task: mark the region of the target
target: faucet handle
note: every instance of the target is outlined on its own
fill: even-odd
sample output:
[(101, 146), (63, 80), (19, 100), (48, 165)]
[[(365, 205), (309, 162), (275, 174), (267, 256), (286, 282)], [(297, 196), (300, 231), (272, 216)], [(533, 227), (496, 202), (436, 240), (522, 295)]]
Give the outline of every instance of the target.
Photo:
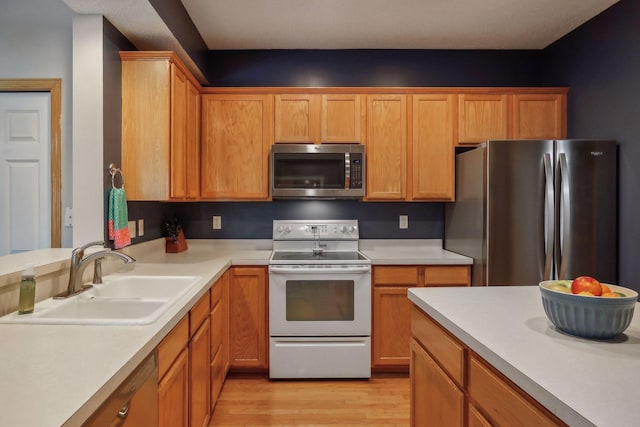
[(102, 262), (104, 261), (104, 257), (99, 257), (94, 260), (94, 273), (93, 277), (92, 284), (102, 284)]
[(103, 246), (104, 248), (105, 242), (103, 241), (95, 241), (88, 243), (77, 248), (72, 251), (72, 256), (82, 258), (84, 255), (84, 251), (88, 248), (94, 246)]

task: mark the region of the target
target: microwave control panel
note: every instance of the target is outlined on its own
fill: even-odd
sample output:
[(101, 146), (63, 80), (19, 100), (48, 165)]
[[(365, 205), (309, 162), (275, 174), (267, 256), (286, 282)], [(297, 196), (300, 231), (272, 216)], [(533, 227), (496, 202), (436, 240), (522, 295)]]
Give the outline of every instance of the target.
[(358, 153), (350, 153), (350, 179), (349, 188), (363, 188), (362, 165), (362, 154)]

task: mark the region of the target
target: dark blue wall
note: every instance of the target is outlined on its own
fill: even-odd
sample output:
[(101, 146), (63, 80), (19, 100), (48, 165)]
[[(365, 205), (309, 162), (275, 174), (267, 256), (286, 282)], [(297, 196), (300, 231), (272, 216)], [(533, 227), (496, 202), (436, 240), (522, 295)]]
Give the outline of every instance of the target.
[(640, 3), (636, 0), (622, 0), (598, 16), (558, 41), (545, 50), (545, 62), (549, 65), (548, 84), (570, 87), (568, 98), (568, 137), (573, 138), (611, 138), (619, 141), (619, 187), (618, 191), (619, 245), (618, 279), (621, 285), (640, 290), (640, 264), (636, 258), (640, 251), (640, 199), (637, 194), (640, 183), (640, 121), (638, 115), (638, 103), (640, 92)]
[(423, 86), (539, 86), (545, 69), (540, 61), (542, 51), (448, 50), (247, 50), (243, 51), (209, 51), (208, 78), (211, 86), (288, 86), (313, 87), (342, 86), (396, 86), (400, 87)]

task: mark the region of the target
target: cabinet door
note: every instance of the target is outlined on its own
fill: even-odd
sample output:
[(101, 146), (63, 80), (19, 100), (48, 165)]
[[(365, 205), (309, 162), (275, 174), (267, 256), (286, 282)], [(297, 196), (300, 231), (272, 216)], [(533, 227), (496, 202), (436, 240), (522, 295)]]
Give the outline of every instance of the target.
[(186, 161), (186, 193), (185, 197), (188, 199), (197, 199), (200, 195), (200, 95), (197, 87), (189, 81), (187, 82), (186, 113), (186, 145), (185, 149)]
[(492, 139), (504, 139), (508, 138), (508, 95), (492, 94), (462, 94), (458, 96), (458, 139), (460, 143), (476, 143)]
[[(230, 287), (230, 281), (231, 271), (227, 270), (222, 277), (223, 292), (222, 297), (222, 306), (223, 332), (221, 348), (222, 354), (222, 362), (224, 375), (225, 379), (230, 367)], [(266, 303), (266, 295), (265, 297), (265, 305)]]
[(412, 195), (411, 200), (429, 200), (450, 201), (454, 200), (454, 182), (455, 178), (454, 169), (455, 160), (454, 149), (454, 112), (455, 100), (453, 95), (414, 95), (413, 100), (413, 125), (412, 158)]
[(170, 79), (170, 62), (166, 60), (152, 61), (123, 60), (122, 65), (122, 163), (121, 168), (126, 177), (126, 191), (129, 200), (167, 200), (169, 196), (170, 166), (170, 98), (171, 94)]
[(318, 118), (320, 114), (319, 107), (319, 98), (317, 95), (301, 94), (285, 94), (283, 95), (275, 95), (274, 101), (275, 117), (274, 125), (275, 129), (275, 142), (280, 143), (315, 143), (319, 138), (320, 134)]
[(189, 345), (189, 380), (190, 390), (189, 394), (190, 398), (190, 427), (202, 427), (207, 425), (209, 419), (210, 409), (210, 325), (208, 317), (198, 329), (192, 338)]
[(263, 95), (202, 95), (202, 125), (203, 131), (202, 140), (201, 193), (202, 198), (261, 200), (268, 199), (268, 158), (273, 136), (272, 126), (273, 120), (273, 112), (272, 97)]
[(184, 73), (178, 69), (176, 65), (172, 63), (171, 68), (171, 114), (170, 118), (171, 126), (170, 154), (171, 168), (170, 198), (182, 199), (186, 196), (187, 176), (186, 135), (187, 91), (187, 79)]
[(366, 199), (371, 200), (402, 200), (406, 199), (407, 175), (407, 100), (405, 95), (372, 95), (367, 97), (367, 108), (366, 112), (367, 130), (366, 142), (367, 158), (367, 164)]
[(410, 417), (412, 427), (432, 426), (447, 427), (462, 426), (464, 421), (464, 394), (420, 345), (412, 338), (410, 348), (411, 353), (410, 360), (411, 412)]
[(566, 95), (562, 94), (517, 94), (513, 96), (513, 139), (559, 139), (566, 138)]
[(321, 137), (320, 142), (325, 143), (361, 143), (361, 97), (358, 95), (322, 95), (321, 128)]
[(373, 346), (373, 358), (372, 363), (374, 367), (395, 366), (409, 366), (409, 351), (411, 312), (411, 305), (407, 295), (408, 286), (385, 287), (375, 286), (373, 290), (373, 332), (372, 336)]
[(470, 403), (468, 406), (468, 420), (467, 427), (492, 427), (491, 423)]
[(159, 424), (160, 427), (188, 427), (189, 407), (188, 397), (189, 389), (188, 362), (188, 350), (184, 349), (180, 354), (159, 384), (158, 388)]
[(230, 362), (231, 368), (238, 368), (261, 369), (267, 368), (267, 355), (266, 351), (268, 336), (267, 332), (266, 299), (267, 292), (266, 279), (266, 271), (264, 267), (232, 267), (229, 288), (230, 292), (230, 311), (229, 315), (230, 325)]

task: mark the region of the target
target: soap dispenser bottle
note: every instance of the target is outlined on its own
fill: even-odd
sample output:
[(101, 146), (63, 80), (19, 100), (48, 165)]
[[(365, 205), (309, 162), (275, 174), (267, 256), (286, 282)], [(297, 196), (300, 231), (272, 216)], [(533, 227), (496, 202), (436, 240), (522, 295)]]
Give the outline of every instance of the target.
[(33, 264), (27, 264), (21, 278), (19, 298), (18, 314), (23, 314), (32, 313), (34, 309), (35, 299), (35, 289), (36, 281), (33, 268)]

